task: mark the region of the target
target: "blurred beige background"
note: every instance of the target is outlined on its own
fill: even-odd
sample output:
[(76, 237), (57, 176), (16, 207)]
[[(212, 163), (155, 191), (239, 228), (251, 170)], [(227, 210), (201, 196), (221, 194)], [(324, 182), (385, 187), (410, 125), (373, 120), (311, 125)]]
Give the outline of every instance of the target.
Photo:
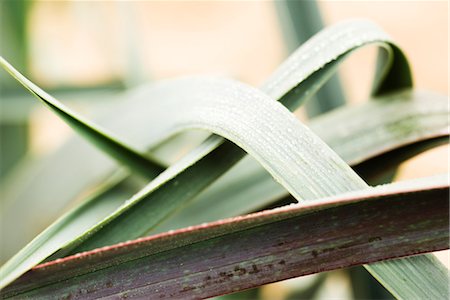
[[(34, 77), (46, 85), (93, 85), (123, 77), (135, 77), (142, 81), (195, 73), (213, 73), (226, 74), (255, 85), (260, 84), (288, 54), (284, 42), (278, 18), (273, 1), (53, 1), (37, 1), (33, 7), (29, 26), (32, 50), (30, 57)], [(318, 1), (326, 23), (331, 24), (347, 18), (368, 18), (380, 24), (398, 43), (410, 58), (418, 87), (423, 87), (447, 93), (448, 83), (448, 5), (446, 1)], [(353, 100), (362, 98), (366, 95), (372, 72), (374, 49), (368, 48), (358, 53), (343, 67), (342, 72), (348, 96)]]

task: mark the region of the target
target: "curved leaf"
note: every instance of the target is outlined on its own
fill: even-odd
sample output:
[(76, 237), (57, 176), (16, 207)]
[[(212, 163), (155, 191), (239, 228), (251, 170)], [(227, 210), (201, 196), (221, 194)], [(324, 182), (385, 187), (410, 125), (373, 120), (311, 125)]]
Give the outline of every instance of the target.
[(66, 107), (26, 78), (7, 62), (4, 58), (0, 56), (0, 65), (37, 98), (47, 106), (76, 131), (82, 135), (92, 143), (123, 164), (127, 166), (132, 170), (142, 175), (147, 178), (152, 179), (164, 170), (161, 163), (153, 158), (143, 155), (121, 142), (110, 133), (77, 114)]
[[(418, 126), (412, 128), (401, 137), (396, 135), (380, 134), (374, 136), (376, 142), (370, 141), (382, 151), (390, 148), (380, 147), (380, 145), (400, 146), (413, 138), (423, 139), (440, 132), (447, 127), (437, 122), (427, 123), (428, 118), (441, 118), (445, 124), (446, 98), (440, 105), (437, 95), (433, 95), (438, 103), (429, 106), (427, 94), (418, 93), (410, 104), (407, 100), (400, 97), (396, 100), (373, 102), (368, 102), (356, 107), (346, 107), (338, 111), (327, 114), (311, 124), (320, 134), (320, 128), (329, 123), (329, 117), (341, 126), (331, 126), (330, 133), (322, 134), (332, 148), (336, 148), (339, 155), (345, 157), (348, 163), (358, 162), (365, 157), (369, 158), (375, 155), (371, 147), (362, 147), (357, 151), (345, 152), (346, 147), (340, 147), (339, 139), (351, 144), (361, 138), (365, 132), (369, 133), (375, 128), (384, 128), (388, 129), (394, 126), (400, 126), (411, 118), (416, 118)], [(272, 177), (256, 162), (246, 158), (237, 167), (232, 169), (220, 180), (215, 183), (197, 199), (167, 221), (156, 227), (154, 231), (160, 232), (245, 213), (268, 204), (274, 199), (287, 195), (287, 191), (280, 185), (273, 181)], [(116, 178), (105, 184), (98, 195), (94, 195), (88, 202), (62, 217), (58, 221), (45, 231), (27, 247), (28, 251), (35, 251), (39, 249), (40, 255), (49, 255), (71, 240), (72, 236), (79, 235), (111, 213), (124, 202), (116, 194), (112, 199), (109, 195), (116, 193), (118, 188), (123, 185), (122, 181), (123, 175)], [(365, 122), (346, 123), (350, 115), (355, 114)], [(405, 113), (403, 114), (386, 114), (394, 109)], [(245, 186), (237, 190), (236, 186), (241, 183)], [(425, 108), (428, 114), (423, 114)]]
[[(261, 163), (268, 167), (275, 177), (283, 183), (296, 197), (301, 198), (306, 195), (309, 199), (353, 189), (365, 188), (367, 186), (345, 164), (317, 138), (297, 123), (289, 121), (291, 117), (288, 113), (282, 124), (293, 126), (294, 130), (288, 134), (283, 135), (277, 130), (272, 131), (281, 134), (282, 139), (296, 141), (311, 142), (318, 145), (319, 149), (307, 145), (306, 150), (299, 155), (295, 155), (295, 151), (289, 151), (296, 147), (288, 144), (288, 149), (275, 149), (271, 150), (265, 149), (264, 153), (260, 153), (261, 141), (251, 141), (253, 132), (243, 132), (252, 127), (252, 118), (251, 111), (247, 111), (243, 114), (239, 111), (234, 112), (234, 116), (244, 116), (249, 124), (222, 124), (220, 118), (222, 111), (218, 111), (219, 119), (211, 120), (199, 120), (202, 126), (212, 126), (211, 130), (227, 137), (234, 138), (236, 143), (261, 158)], [(197, 184), (190, 192), (195, 193), (199, 192), (216, 177), (227, 169), (236, 161), (243, 156), (243, 152), (232, 144), (213, 137), (198, 149), (181, 161), (164, 172), (144, 190), (134, 197), (127, 204), (82, 237), (83, 246), (77, 250), (112, 242), (116, 239), (122, 239), (115, 234), (120, 227), (120, 219), (133, 223), (139, 216), (138, 211), (154, 214), (151, 210), (145, 210), (156, 204), (160, 216), (164, 216), (193, 195), (180, 195), (181, 191), (185, 189), (191, 171), (198, 175), (203, 173), (203, 176), (196, 176)], [(279, 88), (271, 92), (270, 87), (267, 91), (271, 94), (287, 89), (288, 95), (295, 93), (301, 95), (300, 99), (303, 99), (317, 90), (335, 68), (338, 62), (350, 51), (362, 44), (387, 41), (386, 37), (370, 26), (366, 27), (364, 36), (360, 36), (354, 39), (352, 33), (357, 32), (355, 24), (347, 25), (348, 30), (339, 43), (340, 48), (324, 55), (324, 60), (321, 55), (317, 61), (326, 65), (320, 70), (314, 69), (299, 81), (312, 76), (297, 88), (286, 86), (289, 81), (283, 81)], [(329, 164), (330, 170), (326, 171), (327, 167), (320, 169), (315, 168), (311, 169), (312, 175), (293, 168), (289, 164), (285, 164), (287, 172), (296, 173), (293, 175), (285, 176), (276, 169), (285, 156), (298, 159), (307, 158), (311, 155), (315, 159), (320, 156), (324, 165)], [(386, 71), (382, 73), (381, 80), (375, 92), (380, 93), (386, 89), (383, 80), (391, 77), (390, 67), (404, 58), (394, 46), (392, 53), (401, 57), (389, 63)], [(388, 87), (404, 87), (411, 83), (410, 81), (403, 81), (398, 77), (388, 83)], [(300, 101), (291, 97), (286, 102), (287, 98), (281, 99), (282, 103), (293, 109)], [(222, 168), (216, 168), (212, 170), (211, 165), (219, 158), (228, 158), (227, 162), (222, 164)], [(179, 195), (176, 199), (161, 192), (159, 199), (156, 192), (170, 187), (173, 195)], [(271, 118), (270, 114), (257, 120), (266, 130), (271, 128), (264, 127), (265, 122)], [(168, 196), (171, 202), (168, 206), (166, 201), (162, 207), (154, 198), (167, 201)], [(305, 187), (304, 183), (298, 182), (297, 177), (301, 177), (312, 186)], [(269, 151), (282, 154), (274, 161)], [(313, 165), (318, 162), (304, 161), (303, 167)], [(276, 108), (277, 114), (284, 114), (281, 109)], [(256, 93), (250, 92), (251, 97), (257, 98)], [(254, 106), (254, 110), (264, 112), (264, 109), (260, 110)], [(272, 136), (274, 142), (280, 137), (274, 136)], [(242, 93), (243, 98), (248, 98), (246, 93)], [(303, 192), (297, 188), (307, 188)], [(407, 69), (407, 65), (402, 65), (403, 69)], [(271, 141), (266, 134), (266, 141)], [(252, 138), (260, 136), (256, 133)], [(140, 234), (134, 230), (132, 234)], [(362, 23), (361, 28), (368, 24)], [(286, 127), (287, 132), (292, 127)], [(235, 133), (234, 130), (243, 130)], [(305, 75), (301, 71), (299, 75)], [(146, 201), (140, 201), (146, 197)], [(390, 263), (384, 263), (387, 267)], [(166, 209), (164, 213), (161, 208)], [(153, 197), (152, 201), (147, 200)], [(290, 74), (289, 72), (280, 74)], [(196, 120), (191, 120), (194, 124)], [(223, 155), (218, 155), (223, 151)], [(271, 145), (267, 143), (266, 147)], [(297, 161), (288, 161), (292, 163)], [(233, 115), (233, 112), (228, 115)]]
[[(343, 107), (320, 117), (313, 119), (309, 125), (312, 131), (325, 141), (335, 152), (349, 164), (354, 166), (371, 158), (409, 144), (438, 137), (449, 136), (448, 120), (450, 113), (447, 106), (447, 97), (435, 93), (420, 91), (405, 91), (387, 96), (380, 97), (375, 101), (369, 101), (353, 107)], [(272, 203), (275, 199), (279, 199), (288, 195), (287, 190), (276, 182), (259, 164), (250, 157), (246, 157), (196, 198), (161, 224), (152, 233), (166, 231), (251, 212)], [(387, 169), (392, 162), (396, 166), (407, 157), (403, 159), (394, 161), (384, 159), (376, 164), (380, 167), (375, 170), (372, 164), (370, 168), (365, 167), (365, 173)], [(417, 148), (412, 146), (410, 152)]]
[[(349, 22), (343, 22), (332, 27), (326, 29), (304, 44), (286, 60), (262, 88), (266, 92), (275, 99), (283, 98), (280, 101), (293, 110), (317, 90), (335, 70), (338, 64), (352, 51), (367, 44), (373, 44), (386, 43), (387, 51), (379, 64), (384, 65), (384, 74), (396, 73), (397, 69), (410, 70), (403, 55), (391, 41), (389, 37), (374, 24), (363, 19)], [(56, 169), (47, 163), (37, 164), (33, 170), (26, 170), (27, 174), (19, 171), (23, 185), (16, 187), (6, 184), (2, 186), (4, 193), (3, 207), (12, 207), (9, 211), (13, 211), (15, 216), (20, 216), (16, 211), (27, 206), (28, 198), (38, 203), (45, 203), (50, 199), (58, 198), (60, 200), (55, 207), (54, 214), (77, 195), (77, 191), (84, 190), (103, 179), (111, 173), (113, 166), (110, 160), (102, 156), (93, 149), (83, 144), (79, 145), (75, 141), (63, 147), (54, 158), (63, 161), (68, 157), (83, 157), (83, 163), (76, 163), (77, 172), (72, 168)], [(111, 131), (127, 138), (127, 145), (133, 145), (137, 153), (156, 145), (169, 135), (174, 133), (169, 130), (176, 121), (176, 116), (167, 114), (167, 110), (160, 99), (150, 97), (147, 92), (152, 86), (139, 89), (131, 93), (127, 93), (122, 97), (131, 99), (123, 103), (110, 112), (114, 119), (103, 123)], [(68, 187), (64, 187), (63, 191), (56, 188), (53, 184), (49, 185), (46, 174), (59, 174), (53, 180), (57, 182), (74, 182)], [(395, 88), (409, 87), (412, 82), (409, 71), (397, 75), (400, 83)], [(23, 231), (17, 232), (27, 240), (36, 233)], [(50, 96), (47, 102), (64, 108), (61, 104), (57, 104)], [(40, 208), (36, 206), (31, 215), (38, 212)], [(46, 192), (37, 193), (33, 190), (37, 188)], [(148, 110), (141, 109), (151, 105), (152, 109)], [(24, 218), (29, 217), (24, 209)], [(377, 93), (381, 93), (384, 89), (379, 88)], [(36, 182), (36, 184), (27, 184), (27, 182)], [(385, 77), (380, 76), (381, 83)], [(176, 112), (177, 108), (169, 111)], [(90, 130), (88, 125), (85, 129)], [(20, 243), (18, 239), (15, 244)], [(33, 85), (28, 86), (33, 89)]]

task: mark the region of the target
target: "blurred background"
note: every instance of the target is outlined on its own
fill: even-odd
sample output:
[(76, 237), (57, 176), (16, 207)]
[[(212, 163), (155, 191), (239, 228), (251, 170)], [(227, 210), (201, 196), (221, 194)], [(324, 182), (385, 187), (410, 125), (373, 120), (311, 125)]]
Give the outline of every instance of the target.
[[(0, 11), (1, 55), (38, 85), (87, 116), (96, 116), (119, 92), (150, 81), (190, 74), (214, 74), (230, 76), (255, 86), (260, 85), (293, 50), (324, 26), (350, 18), (367, 18), (376, 22), (389, 33), (409, 57), (417, 87), (448, 94), (448, 1), (176, 1), (43, 1), (1, 0)], [(13, 181), (14, 170), (23, 158), (49, 155), (64, 143), (72, 134), (70, 129), (38, 103), (3, 71), (0, 72), (0, 181), (4, 185)], [(321, 299), (378, 298), (390, 297), (361, 267), (296, 279), (240, 294), (239, 298), (286, 299), (299, 299), (298, 291), (302, 291), (301, 297)], [(370, 47), (358, 51), (345, 62), (336, 77), (307, 105), (307, 109), (298, 113), (299, 118), (305, 119), (347, 102), (355, 103), (367, 100), (374, 68), (376, 48)], [(421, 177), (447, 171), (448, 159), (448, 146), (442, 146), (425, 153), (401, 166), (398, 179)], [(448, 262), (448, 254), (440, 253), (441, 259)], [(364, 290), (358, 290), (357, 286), (367, 286)]]

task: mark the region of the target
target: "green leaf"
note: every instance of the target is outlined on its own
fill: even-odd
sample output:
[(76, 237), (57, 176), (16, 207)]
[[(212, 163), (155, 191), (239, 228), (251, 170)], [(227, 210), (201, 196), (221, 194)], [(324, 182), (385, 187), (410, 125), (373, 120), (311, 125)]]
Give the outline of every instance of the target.
[[(220, 105), (210, 111), (218, 114), (214, 120), (204, 119), (204, 115), (199, 116), (200, 120), (196, 119), (191, 121), (229, 138), (257, 157), (288, 190), (298, 198), (306, 198), (311, 199), (352, 189), (367, 187), (343, 162), (318, 139), (279, 107), (273, 106), (265, 116), (259, 117), (258, 112), (265, 113), (265, 109), (271, 106), (270, 102), (250, 90), (239, 95), (246, 99), (260, 98), (260, 102), (247, 110), (240, 104), (235, 106), (237, 110), (221, 116)], [(232, 144), (213, 137), (201, 147), (162, 174), (145, 189), (120, 209), (79, 240), (74, 243), (83, 242), (81, 250), (120, 240), (120, 219), (134, 225), (140, 230), (139, 217), (143, 220), (158, 213), (160, 219), (201, 190), (243, 156), (243, 152)], [(288, 101), (282, 100), (288, 107), (293, 108), (301, 102), (295, 96), (304, 99), (313, 94), (332, 72), (343, 57), (358, 46), (369, 43), (386, 41), (386, 37), (369, 23), (343, 24), (345, 34), (338, 35), (332, 30), (328, 31), (334, 35), (322, 40), (318, 38), (305, 46), (304, 53), (317, 53), (320, 49), (325, 51), (315, 59), (300, 57), (292, 60), (292, 67), (283, 66), (273, 82), (263, 89), (276, 98), (277, 93), (290, 95)], [(238, 121), (247, 120), (248, 124), (221, 124), (221, 117), (226, 116), (227, 122), (234, 113), (234, 117), (244, 117)], [(283, 121), (280, 125), (292, 125), (292, 127), (269, 127), (264, 125), (273, 118), (278, 121), (279, 116)], [(408, 86), (411, 82), (408, 74), (401, 80), (396, 81), (399, 87)], [(266, 135), (251, 130), (254, 124), (274, 135)], [(196, 174), (194, 186), (186, 190), (192, 173)], [(392, 62), (383, 74), (382, 78), (390, 78)], [(385, 86), (381, 79), (377, 93), (385, 91)], [(305, 149), (298, 153), (296, 148), (303, 141)], [(281, 144), (287, 148), (276, 149), (277, 143), (281, 138)], [(393, 62), (402, 61), (401, 52), (393, 50), (393, 54), (400, 55), (400, 59)], [(295, 68), (299, 62), (303, 64), (299, 73)], [(333, 47), (325, 47), (329, 38)], [(142, 231), (134, 230), (132, 234), (141, 235)], [(169, 190), (171, 194), (161, 192), (155, 193), (164, 189)], [(365, 35), (360, 35), (358, 29), (363, 29)], [(226, 92), (234, 92), (233, 97), (240, 92), (227, 90)], [(302, 85), (297, 84), (308, 77)], [(154, 205), (158, 212), (150, 209)], [(220, 169), (213, 164), (221, 164)], [(294, 141), (292, 145), (285, 141)], [(217, 160), (226, 158), (226, 162)], [(321, 164), (321, 168), (317, 168), (317, 163)], [(165, 205), (159, 205), (157, 199)], [(318, 47), (311, 47), (315, 42)], [(297, 180), (302, 177), (304, 182)], [(261, 141), (269, 142), (264, 145)], [(158, 222), (157, 218), (151, 221)]]
[[(307, 41), (312, 36), (323, 28), (324, 25), (319, 8), (319, 4), (315, 1), (296, 1), (282, 0), (275, 2), (279, 19), (281, 23), (287, 45), (289, 51), (293, 51), (300, 45)], [(345, 99), (337, 73), (319, 90), (316, 96), (312, 98), (313, 101), (306, 103), (305, 107), (308, 117), (312, 117), (331, 110), (345, 104)]]
[[(286, 188), (298, 199), (316, 199), (320, 194), (329, 195), (334, 192), (355, 189), (364, 184), (349, 167), (332, 152), (328, 151), (328, 147), (303, 126), (280, 104), (267, 97), (255, 89), (230, 81), (206, 79), (183, 79), (156, 85), (153, 95), (159, 95), (166, 105), (176, 107), (183, 112), (179, 122), (187, 127), (204, 128), (228, 138), (252, 155)], [(82, 240), (82, 247), (72, 251), (81, 251), (109, 244), (130, 238), (130, 235), (141, 236), (187, 200), (202, 190), (216, 178), (222, 174), (224, 169), (228, 169), (234, 158), (239, 158), (245, 153), (236, 146), (217, 137), (213, 137), (200, 148), (189, 154), (164, 172), (112, 216), (98, 226), (98, 233), (90, 232), (89, 239)], [(336, 175), (336, 180), (322, 182), (324, 174)], [(353, 175), (347, 177), (338, 175), (343, 171)], [(123, 220), (127, 220), (127, 228), (120, 225)], [(210, 151), (216, 147), (227, 150)], [(181, 102), (179, 93), (185, 95)], [(318, 154), (317, 147), (324, 147)], [(313, 178), (306, 174), (318, 174)], [(321, 155), (322, 160), (317, 160), (317, 155)], [(203, 175), (193, 175), (200, 171)], [(291, 142), (286, 146), (286, 140)]]
[[(317, 200), (227, 220), (197, 226), (99, 249), (40, 265), (26, 274), (2, 292), (2, 297), (66, 297), (70, 298), (133, 297), (204, 298), (258, 286), (265, 283), (318, 272), (407, 255), (448, 248), (448, 186), (447, 175), (408, 182), (404, 182)], [(424, 265), (420, 257), (410, 257), (427, 270), (429, 288), (437, 287), (429, 296), (434, 299), (445, 299), (446, 294), (440, 294), (442, 286), (447, 287), (447, 282), (436, 282), (435, 278), (445, 278), (446, 269), (428, 268), (430, 263)], [(424, 299), (424, 293), (416, 294), (406, 291), (407, 295)], [(392, 264), (401, 264), (405, 260), (391, 260)], [(383, 226), (374, 226), (380, 219), (384, 219)], [(399, 289), (406, 290), (403, 284)], [(414, 275), (415, 269), (409, 269)]]
[[(335, 112), (325, 115), (312, 124), (312, 128), (330, 128), (331, 132), (324, 135), (325, 139), (332, 147), (336, 147), (339, 155), (344, 156), (349, 163), (359, 162), (364, 159), (364, 155), (369, 158), (376, 154), (371, 147), (362, 147), (357, 151), (345, 152), (352, 148), (343, 147), (339, 148), (339, 139), (351, 144), (358, 141), (366, 133), (371, 131), (375, 128), (386, 128), (387, 130), (393, 126), (400, 126), (411, 118), (416, 118), (418, 126), (412, 128), (401, 137), (395, 135), (383, 134), (376, 135), (376, 141), (377, 149), (382, 152), (394, 147), (400, 146), (414, 138), (419, 140), (440, 132), (447, 127), (437, 122), (427, 123), (427, 118), (446, 120), (445, 98), (439, 106), (439, 97), (433, 95), (437, 100), (428, 99), (427, 94), (419, 93), (410, 102), (399, 95), (397, 99), (380, 100), (376, 102), (368, 102), (356, 107), (347, 107)], [(274, 199), (284, 196), (288, 193), (283, 187), (273, 181), (272, 177), (256, 162), (246, 158), (222, 178), (215, 183), (194, 202), (155, 229), (158, 232), (196, 224), (245, 213), (268, 204)], [(102, 189), (82, 206), (62, 217), (23, 250), (22, 254), (39, 249), (41, 255), (33, 254), (34, 265), (60, 248), (74, 236), (80, 235), (112, 212), (123, 203), (123, 199), (132, 193), (133, 189), (128, 189), (126, 193), (117, 194), (119, 189), (128, 181), (122, 182), (123, 175), (117, 174), (109, 183), (105, 183)], [(345, 121), (355, 113), (363, 122), (359, 124)], [(322, 126), (330, 123), (330, 118), (343, 126)], [(393, 110), (400, 110), (405, 114), (386, 114)], [(235, 187), (240, 183), (245, 184), (240, 189)], [(387, 147), (378, 147), (383, 144)], [(16, 259), (23, 257), (19, 255)]]
[[(275, 73), (262, 88), (277, 100), (283, 96), (282, 102), (292, 108), (297, 107), (320, 87), (335, 70), (337, 63), (329, 63), (338, 58), (337, 62), (342, 61), (348, 53), (365, 44), (376, 43), (380, 41), (390, 41), (389, 37), (370, 22), (357, 21), (342, 23), (327, 29), (320, 33), (297, 50)], [(111, 172), (113, 166), (111, 161), (82, 144), (78, 145), (74, 142), (66, 145), (57, 155), (60, 162), (54, 163), (37, 163), (33, 169), (20, 172), (25, 177), (22, 182), (36, 181), (36, 185), (14, 186), (8, 183), (2, 186), (6, 203), (2, 207), (10, 207), (10, 215), (27, 217), (24, 207), (28, 207), (28, 199), (33, 199), (34, 202), (45, 203), (50, 199), (58, 198), (59, 200), (51, 217), (77, 195), (77, 191), (86, 190), (102, 180)], [(127, 94), (122, 97), (130, 99), (111, 111), (114, 121), (107, 120), (103, 122), (105, 127), (118, 134), (127, 138), (127, 145), (132, 145), (141, 152), (155, 145), (172, 133), (170, 126), (176, 122), (175, 116), (169, 116), (162, 101), (147, 96), (147, 86)], [(411, 85), (410, 74), (407, 72), (398, 77), (403, 78), (399, 88)], [(402, 69), (409, 69), (401, 53), (397, 51), (393, 61), (403, 63)], [(386, 56), (386, 74), (394, 71), (390, 69), (392, 60), (391, 56)], [(35, 231), (23, 232), (19, 234), (28, 240), (38, 232)], [(24, 244), (17, 238), (14, 244), (9, 245), (16, 250), (18, 245)], [(72, 159), (77, 154), (84, 159), (80, 162)], [(47, 180), (47, 174), (59, 174), (51, 180)], [(68, 165), (64, 169), (54, 166), (60, 164)], [(39, 207), (31, 211), (32, 215), (39, 211)], [(33, 192), (37, 188), (43, 192), (37, 193)], [(70, 186), (62, 183), (73, 182)], [(4, 249), (5, 255), (11, 252)], [(35, 226), (38, 231), (43, 227)], [(153, 107), (147, 110), (143, 107)], [(16, 213), (21, 210), (25, 213)], [(320, 69), (326, 64), (326, 68)], [(389, 45), (394, 48), (394, 44)], [(73, 163), (75, 167), (69, 165)], [(33, 191), (31, 195), (28, 191)]]
[[(448, 276), (449, 270), (444, 266), (440, 262), (434, 255), (422, 255), (418, 256), (409, 257), (408, 260), (403, 259), (390, 261), (390, 268), (386, 268), (384, 264), (378, 263), (367, 265), (366, 269), (397, 298), (402, 299), (449, 299), (449, 283)], [(421, 283), (412, 290), (410, 286), (403, 283), (405, 282)], [(421, 269), (420, 274), (415, 270)], [(448, 187), (447, 194), (448, 196)]]
[[(86, 198), (86, 190), (90, 194), (97, 189), (98, 185), (111, 175), (117, 166), (115, 162), (93, 146), (86, 142), (80, 137), (75, 137), (69, 140), (54, 152), (44, 157), (26, 156), (20, 165), (4, 180), (0, 184), (1, 198), (0, 222), (3, 229), (0, 265), (2, 264), (60, 216), (69, 206), (74, 199)], [(126, 103), (142, 96), (139, 88), (116, 96), (105, 116), (95, 119), (105, 128), (127, 138), (126, 144), (131, 145), (140, 152), (144, 152), (149, 146), (147, 140), (152, 136), (146, 134), (146, 130), (139, 128), (152, 128), (157, 125), (159, 117), (145, 116), (145, 110)], [(166, 163), (172, 162), (205, 139), (197, 132), (187, 132), (181, 136), (170, 140), (170, 146), (160, 146), (152, 151), (153, 156)], [(126, 199), (132, 196), (138, 189), (130, 191)], [(136, 116), (131, 119), (136, 122), (129, 122), (131, 115)], [(113, 99), (112, 95), (108, 95), (107, 99)], [(148, 104), (155, 105), (155, 101)]]
[(324, 29), (305, 43), (287, 59), (280, 66), (266, 81), (261, 89), (274, 99), (279, 99), (286, 106), (291, 109), (296, 108), (303, 101), (313, 96), (324, 83), (335, 73), (336, 69), (343, 60), (354, 51), (366, 45), (375, 44), (381, 47), (378, 63), (379, 67), (374, 80), (373, 95), (377, 96), (400, 90), (412, 88), (412, 79), (409, 66), (406, 58), (400, 49), (392, 42), (391, 38), (373, 23), (365, 20), (354, 20), (339, 23)]
[(54, 112), (63, 120), (75, 130), (91, 142), (117, 160), (127, 166), (132, 170), (140, 174), (146, 178), (152, 179), (164, 170), (161, 163), (154, 159), (143, 155), (121, 142), (110, 133), (73, 112), (51, 96), (38, 87), (26, 78), (7, 62), (4, 58), (0, 56), (0, 65), (37, 98)]
[[(450, 115), (447, 106), (447, 97), (439, 94), (421, 91), (412, 92), (406, 91), (378, 98), (377, 101), (369, 101), (353, 107), (344, 107), (314, 119), (308, 126), (321, 138), (342, 158), (349, 164), (354, 166), (373, 157), (378, 156), (403, 146), (425, 140), (430, 140), (437, 137), (450, 135), (447, 123)], [(275, 200), (287, 196), (288, 192), (285, 188), (274, 181), (270, 174), (250, 157), (246, 157), (196, 198), (157, 227), (152, 233), (157, 233), (184, 227), (251, 212), (271, 204)], [(407, 158), (407, 152), (404, 148), (402, 152), (404, 159), (395, 161), (387, 158), (378, 163), (379, 168), (369, 167), (365, 172), (366, 176), (388, 169), (391, 164), (397, 165)], [(417, 147), (411, 146), (407, 151), (416, 151)], [(442, 139), (442, 143), (446, 143), (448, 139)]]

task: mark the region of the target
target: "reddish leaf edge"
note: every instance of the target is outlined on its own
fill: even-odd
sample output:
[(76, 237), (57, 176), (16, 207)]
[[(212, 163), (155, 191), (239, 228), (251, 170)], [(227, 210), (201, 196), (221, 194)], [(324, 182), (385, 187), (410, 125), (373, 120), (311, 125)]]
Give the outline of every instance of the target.
[(449, 214), (448, 193), (449, 187), (448, 180), (441, 180), (437, 183), (423, 182), (414, 186), (399, 183), (341, 195), (307, 203), (297, 204), (177, 230), (101, 248), (38, 265), (3, 290), (0, 295), (4, 298), (17, 295), (22, 296), (66, 295), (75, 298), (93, 298), (111, 295), (127, 297), (157, 296), (163, 298), (204, 298), (233, 292), (285, 279), (324, 271), (439, 250), (448, 249), (448, 224)]

